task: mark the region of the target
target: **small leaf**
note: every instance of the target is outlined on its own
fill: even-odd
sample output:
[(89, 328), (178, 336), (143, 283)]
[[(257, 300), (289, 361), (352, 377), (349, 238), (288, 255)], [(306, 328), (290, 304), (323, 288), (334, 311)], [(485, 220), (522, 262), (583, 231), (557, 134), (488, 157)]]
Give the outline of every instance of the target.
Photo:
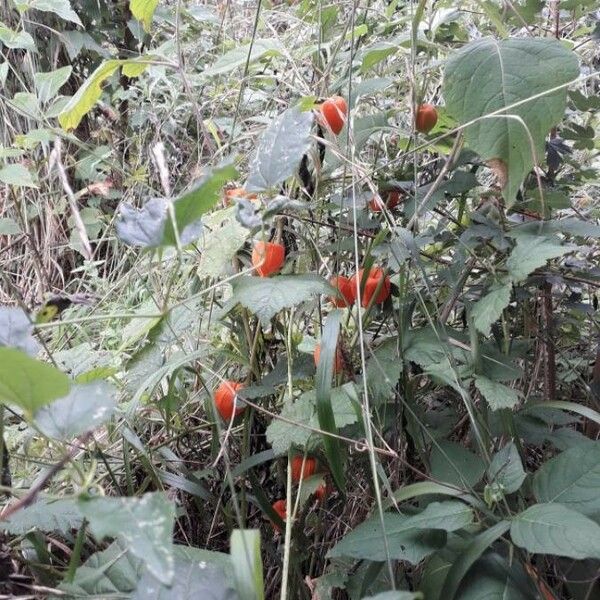
[(559, 257), (569, 252), (576, 250), (576, 246), (565, 245), (557, 238), (538, 236), (523, 235), (518, 237), (516, 245), (507, 260), (506, 265), (510, 276), (513, 282), (517, 283), (523, 280), (532, 272), (536, 269), (545, 266), (548, 260)]
[(470, 488), (479, 482), (485, 471), (485, 465), (479, 456), (471, 452), (459, 444), (447, 441), (440, 441), (437, 446), (433, 446), (430, 457), (431, 467), (431, 473), (434, 479), (454, 485), (460, 488)]
[(21, 164), (16, 163), (14, 164), (7, 165), (0, 170), (0, 182), (10, 185), (16, 186), (38, 188), (37, 184), (33, 175), (26, 167)]
[(28, 417), (39, 408), (68, 393), (70, 386), (69, 378), (51, 365), (33, 359), (18, 350), (0, 347), (0, 402), (16, 405), (22, 409)]
[(106, 382), (99, 381), (86, 384), (75, 384), (68, 395), (53, 402), (37, 411), (34, 418), (34, 422), (41, 432), (48, 437), (67, 441), (87, 431), (91, 431), (108, 420), (116, 408), (116, 390)]
[(126, 546), (133, 554), (144, 562), (151, 573), (162, 583), (170, 585), (173, 579), (174, 569), (172, 532), (175, 514), (175, 508), (163, 493), (147, 493), (139, 498), (118, 498), (98, 497), (91, 499), (80, 500), (79, 505), (81, 512), (89, 522), (91, 531), (98, 540), (108, 537), (118, 538), (124, 541)]
[(486, 336), (490, 336), (491, 325), (499, 319), (503, 311), (508, 305), (510, 301), (512, 285), (508, 283), (497, 285), (491, 288), (486, 295), (473, 305), (471, 312), (476, 329)]
[(48, 533), (59, 533), (65, 535), (70, 533), (72, 529), (79, 529), (82, 523), (83, 518), (74, 499), (66, 498), (55, 500), (46, 498), (39, 500), (33, 504), (15, 513), (6, 521), (0, 521), (0, 529), (14, 535), (24, 535), (30, 531), (36, 529)]
[(519, 395), (518, 391), (500, 383), (491, 380), (485, 377), (477, 375), (475, 378), (475, 385), (485, 399), (492, 410), (512, 409), (519, 403)]
[(31, 321), (23, 310), (19, 308), (5, 307), (0, 307), (0, 346), (16, 348), (32, 356), (36, 355), (39, 349), (39, 345), (33, 336), (33, 325)]
[(154, 12), (158, 4), (158, 0), (130, 0), (129, 4), (132, 15), (139, 21), (141, 22), (146, 32), (150, 31)]
[(577, 559), (592, 558), (600, 559), (600, 526), (589, 518), (572, 509), (557, 503), (535, 504), (513, 518), (511, 526), (511, 536), (514, 543), (532, 553), (549, 554)]
[[(538, 161), (543, 160), (545, 139), (551, 127), (560, 121), (566, 107), (566, 88), (552, 89), (577, 79), (579, 72), (577, 56), (555, 39), (513, 38), (500, 41), (488, 38), (468, 43), (448, 61), (444, 75), (443, 92), (449, 114), (463, 124), (539, 94), (543, 95), (506, 111), (498, 116), (479, 120), (465, 129), (465, 139), (469, 147), (476, 152), (486, 161), (492, 161), (508, 170), (503, 192), (508, 205), (512, 205), (522, 181), (534, 165), (533, 150)], [(532, 137), (534, 147), (532, 150), (527, 130)], [(516, 115), (521, 121), (506, 116)]]
[(518, 450), (514, 443), (510, 442), (495, 454), (490, 465), (487, 470), (488, 477), (491, 482), (500, 484), (507, 493), (514, 493), (520, 488), (526, 476)]
[(598, 491), (600, 487), (600, 442), (592, 442), (583, 446), (577, 446), (568, 449), (542, 465), (533, 478), (533, 491), (537, 500), (541, 502), (557, 502), (595, 519), (600, 518), (600, 495)]
[(253, 277), (249, 276), (236, 278), (232, 283), (233, 289), (232, 302), (238, 302), (257, 315), (264, 326), (268, 326), (271, 319), (281, 310), (301, 303), (309, 299), (314, 295), (335, 293), (326, 281), (319, 276), (312, 274), (293, 276), (277, 276), (269, 278)]
[(264, 600), (264, 588), (262, 562), (260, 548), (260, 532), (256, 530), (244, 530), (236, 529), (231, 533), (230, 551), (234, 574), (234, 579), (240, 600)]
[(311, 143), (310, 133), (314, 117), (311, 111), (303, 112), (297, 107), (292, 107), (284, 112), (275, 119), (263, 134), (259, 143), (256, 155), (250, 167), (250, 174), (245, 188), (250, 192), (266, 190), (274, 187), (294, 174), (303, 156), (309, 148)]
[(72, 66), (66, 66), (53, 71), (41, 73), (35, 73), (34, 78), (34, 82), (39, 102), (41, 103), (45, 103), (53, 99), (58, 93), (61, 87), (67, 82), (71, 75), (72, 71)]

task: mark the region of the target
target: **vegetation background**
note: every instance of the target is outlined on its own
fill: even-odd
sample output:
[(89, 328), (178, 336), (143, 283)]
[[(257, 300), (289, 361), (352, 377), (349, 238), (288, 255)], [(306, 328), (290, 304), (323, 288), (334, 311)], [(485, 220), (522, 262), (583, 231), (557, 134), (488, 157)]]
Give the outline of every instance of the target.
[[(600, 6), (593, 0), (436, 1), (322, 0), (192, 2), (180, 0), (5, 0), (0, 7), (0, 469), (0, 598), (66, 598), (479, 600), (600, 599), (600, 350), (598, 346), (599, 169), (598, 146)], [(333, 95), (346, 99), (338, 128), (320, 106)], [(422, 104), (434, 106), (435, 124), (422, 125), (417, 117)], [(235, 399), (226, 382), (242, 384)]]

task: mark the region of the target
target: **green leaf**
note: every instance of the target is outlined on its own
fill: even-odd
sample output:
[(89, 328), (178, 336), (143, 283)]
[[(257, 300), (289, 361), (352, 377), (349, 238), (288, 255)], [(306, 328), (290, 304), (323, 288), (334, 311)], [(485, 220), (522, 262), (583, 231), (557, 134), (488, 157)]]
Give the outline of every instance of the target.
[(154, 12), (158, 4), (158, 0), (130, 0), (129, 5), (131, 13), (137, 20), (141, 22), (146, 32), (150, 31)]
[(372, 67), (398, 51), (399, 48), (397, 44), (386, 41), (382, 41), (365, 48), (362, 54), (361, 72), (364, 73), (368, 72)]
[[(228, 162), (207, 171), (200, 181), (196, 184), (192, 190), (178, 197), (173, 203), (175, 219), (180, 240), (182, 245), (186, 245), (199, 238), (198, 223), (203, 214), (212, 209), (220, 199), (223, 187), (228, 181), (236, 179), (238, 175), (236, 168)], [(167, 217), (162, 243), (164, 245), (176, 245), (175, 231), (171, 219)]]
[(37, 188), (37, 184), (33, 175), (26, 167), (21, 164), (16, 163), (7, 165), (0, 170), (0, 182), (8, 185)]
[(208, 277), (215, 278), (221, 275), (231, 264), (232, 259), (248, 237), (248, 230), (241, 225), (235, 218), (236, 207), (232, 206), (209, 215), (204, 221), (204, 234), (201, 239), (201, 250), (200, 261), (197, 272), (200, 278)]
[(253, 41), (251, 52), (249, 44), (235, 47), (234, 49), (219, 57), (214, 64), (202, 73), (207, 77), (229, 73), (237, 68), (244, 66), (248, 63), (249, 65), (263, 58), (272, 57), (281, 55), (281, 46), (276, 40), (270, 39), (262, 39), (258, 38)]
[(151, 198), (142, 207), (138, 209), (125, 202), (119, 204), (115, 226), (117, 236), (127, 245), (145, 248), (157, 247), (161, 245), (164, 235), (165, 225), (167, 218), (168, 201), (163, 198)]
[(48, 437), (67, 441), (87, 431), (91, 431), (108, 420), (117, 407), (116, 390), (109, 384), (101, 380), (87, 384), (74, 384), (68, 395), (53, 402), (37, 411), (34, 417), (34, 423), (43, 434)]
[[(443, 528), (434, 528), (444, 522), (445, 503), (434, 503), (438, 505), (431, 509), (433, 526), (427, 523), (427, 509), (420, 514), (412, 517), (399, 514), (385, 513), (383, 516), (384, 526), (390, 558), (400, 560), (405, 560), (413, 564), (417, 564), (428, 555), (445, 545), (447, 533)], [(376, 514), (359, 524), (355, 529), (345, 536), (330, 550), (327, 556), (331, 558), (344, 556), (375, 561), (386, 561), (386, 552), (382, 542), (383, 538), (380, 517)], [(462, 527), (466, 520), (464, 516), (464, 504), (457, 508), (461, 515), (457, 520), (449, 519), (449, 526), (455, 524)], [(472, 519), (472, 512), (468, 520)]]
[(501, 484), (506, 493), (514, 493), (520, 488), (526, 476), (517, 447), (513, 442), (510, 442), (495, 454), (487, 471), (488, 478), (490, 482)]
[(231, 561), (233, 566), (235, 583), (240, 600), (264, 600), (264, 593), (263, 573), (260, 547), (260, 532), (256, 530), (243, 530), (237, 529), (232, 532), (230, 546)]
[(535, 474), (533, 480), (533, 491), (537, 500), (546, 503), (559, 503), (593, 518), (600, 518), (600, 442), (595, 441), (581, 446), (576, 446), (565, 451), (542, 465)]
[(334, 294), (335, 292), (324, 279), (314, 274), (292, 276), (276, 276), (267, 278), (247, 276), (237, 278), (232, 282), (233, 290), (232, 302), (241, 304), (257, 315), (264, 326), (268, 326), (272, 318), (282, 309), (294, 306), (310, 299), (312, 295), (325, 294)]
[(572, 509), (557, 503), (536, 504), (514, 517), (511, 526), (511, 536), (514, 543), (532, 553), (549, 554), (577, 559), (592, 558), (600, 558), (600, 526), (589, 518)]
[(0, 307), (0, 347), (11, 347), (22, 351), (32, 356), (36, 355), (39, 349), (39, 344), (33, 336), (33, 325), (30, 319), (22, 309), (10, 307)]
[(487, 402), (491, 410), (512, 409), (519, 403), (519, 393), (514, 389), (500, 383), (491, 380), (485, 377), (477, 375), (475, 378), (475, 385)]
[(162, 583), (169, 586), (173, 579), (174, 569), (172, 532), (175, 514), (174, 504), (166, 498), (165, 493), (147, 493), (143, 497), (121, 498), (98, 497), (91, 499), (80, 500), (79, 506), (82, 513), (89, 522), (92, 533), (99, 541), (108, 536), (124, 540), (126, 546), (133, 554), (144, 562), (151, 573)]
[(267, 190), (274, 187), (295, 173), (303, 156), (308, 150), (311, 144), (310, 134), (314, 118), (312, 111), (303, 112), (297, 107), (292, 107), (281, 114), (271, 123), (262, 136), (255, 156), (250, 167), (250, 173), (245, 187), (250, 192)]
[(379, 593), (374, 596), (365, 597), (363, 600), (423, 600), (423, 596), (420, 592), (412, 593), (414, 592), (398, 591), (388, 591)]
[(0, 42), (9, 49), (22, 49), (34, 52), (36, 51), (35, 41), (29, 33), (22, 31), (17, 32), (12, 30), (0, 22)]
[(320, 429), (324, 432), (322, 438), (326, 456), (335, 482), (341, 492), (345, 495), (345, 477), (343, 461), (344, 454), (339, 440), (326, 434), (338, 435), (338, 431), (331, 400), (331, 393), (332, 379), (334, 372), (334, 366), (338, 345), (338, 338), (343, 312), (339, 310), (334, 310), (329, 315), (323, 327), (320, 356), (315, 378), (317, 415)]
[(430, 457), (431, 467), (431, 475), (438, 481), (445, 482), (460, 488), (470, 488), (479, 482), (485, 471), (485, 464), (479, 456), (471, 452), (459, 444), (447, 441), (440, 441), (437, 446), (433, 446)]
[(512, 285), (509, 281), (509, 283), (499, 284), (492, 287), (486, 295), (473, 305), (471, 312), (476, 329), (484, 335), (489, 337), (492, 324), (496, 322), (502, 314), (502, 312), (509, 304), (511, 295)]
[(145, 571), (136, 588), (131, 600), (198, 600), (202, 599), (219, 600), (237, 600), (238, 596), (231, 586), (232, 570), (232, 563), (227, 554), (178, 545), (174, 545), (174, 576), (172, 585), (168, 586), (161, 584), (149, 573)]
[(576, 250), (575, 246), (567, 245), (563, 245), (559, 238), (526, 235), (517, 237), (517, 242), (506, 262), (507, 269), (513, 282), (517, 283), (523, 280), (532, 272), (536, 269), (546, 265), (548, 260), (559, 257), (569, 252)]
[[(555, 87), (577, 79), (579, 72), (577, 56), (557, 40), (536, 38), (515, 38), (498, 41), (488, 38), (469, 43), (448, 61), (444, 76), (443, 92), (449, 114), (463, 124), (539, 94), (543, 95), (488, 119), (482, 119), (467, 127), (464, 133), (467, 144), (486, 161), (494, 159), (502, 161), (508, 171), (503, 192), (508, 205), (513, 204), (518, 189), (526, 175), (534, 167), (533, 150), (539, 162), (543, 159), (545, 138), (551, 128), (561, 120), (566, 106), (567, 88), (551, 91)], [(528, 129), (520, 122), (505, 115), (517, 115)], [(527, 129), (533, 140), (534, 149), (530, 145)]]
[(39, 408), (68, 393), (70, 388), (70, 382), (66, 375), (50, 365), (34, 359), (15, 349), (0, 347), (0, 403), (12, 404), (21, 408), (28, 417)]
[(395, 393), (395, 388), (402, 372), (403, 366), (398, 347), (399, 343), (397, 335), (385, 340), (372, 352), (372, 356), (367, 360), (367, 381), (370, 397), (375, 403), (389, 400)]
[(33, 504), (15, 513), (6, 521), (0, 521), (0, 529), (14, 535), (24, 535), (34, 529), (49, 533), (60, 533), (64, 535), (70, 533), (72, 529), (80, 529), (83, 518), (74, 499), (66, 498), (55, 500), (45, 498), (39, 500)]
[(0, 235), (14, 235), (22, 233), (22, 230), (20, 226), (14, 219), (7, 217), (2, 217), (0, 220)]
[(50, 12), (57, 15), (64, 20), (69, 21), (76, 24), (76, 25), (83, 26), (78, 16), (72, 8), (69, 0), (16, 0), (15, 3), (19, 11), (23, 12), (27, 10), (34, 9), (43, 12)]
[(491, 545), (509, 529), (510, 525), (509, 521), (500, 521), (500, 522), (476, 536), (472, 540), (464, 551), (459, 555), (450, 568), (446, 577), (442, 593), (440, 597), (446, 600), (453, 600), (455, 597), (461, 582), (471, 567)]
[(71, 75), (72, 71), (72, 66), (66, 66), (53, 71), (34, 74), (34, 82), (38, 99), (40, 103), (45, 103), (53, 99), (58, 93), (61, 87), (67, 82)]
[[(312, 430), (297, 426), (303, 424), (313, 429), (319, 429), (319, 424), (316, 409), (316, 393), (314, 389), (303, 394), (294, 402), (286, 402), (281, 412), (281, 417), (287, 420), (273, 419), (266, 432), (267, 440), (272, 446), (275, 456), (286, 455), (291, 446), (305, 447), (313, 434)], [(354, 384), (348, 384), (331, 390), (331, 403), (335, 418), (336, 427), (340, 428), (357, 422), (358, 418), (348, 391), (348, 387)]]

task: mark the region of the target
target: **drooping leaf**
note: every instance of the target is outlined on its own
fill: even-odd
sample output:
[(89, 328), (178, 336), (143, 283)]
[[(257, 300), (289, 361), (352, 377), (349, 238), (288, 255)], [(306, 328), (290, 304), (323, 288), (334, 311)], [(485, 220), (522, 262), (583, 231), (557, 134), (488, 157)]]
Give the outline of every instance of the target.
[(49, 364), (31, 358), (26, 354), (18, 350), (11, 348), (0, 347), (0, 403), (12, 404), (20, 407), (28, 417), (39, 408), (68, 393), (70, 388), (70, 383), (68, 377)]
[[(566, 88), (550, 91), (577, 78), (579, 71), (576, 55), (556, 40), (548, 38), (515, 38), (500, 40), (487, 38), (468, 43), (448, 61), (444, 75), (443, 92), (449, 114), (462, 125), (521, 101), (528, 101), (491, 118), (484, 118), (468, 126), (464, 132), (467, 145), (487, 161), (495, 160), (501, 163), (500, 170), (506, 169), (506, 173), (500, 177), (506, 202), (510, 205), (514, 202), (518, 188), (534, 164), (533, 151), (538, 162), (543, 159), (545, 139), (551, 127), (560, 121), (566, 107)], [(521, 121), (506, 116), (516, 115)], [(533, 141), (532, 149), (527, 130)], [(532, 100), (527, 99), (543, 94)]]
[(56, 500), (43, 498), (31, 505), (14, 513), (7, 521), (0, 521), (0, 529), (14, 535), (24, 535), (28, 532), (35, 529), (45, 532), (67, 534), (73, 529), (78, 529), (81, 525), (83, 518), (80, 512), (76, 501), (71, 498), (63, 498)]
[(250, 174), (246, 184), (246, 189), (251, 192), (266, 190), (272, 188), (294, 174), (303, 156), (311, 144), (310, 133), (314, 118), (312, 111), (303, 112), (297, 107), (292, 107), (281, 114), (272, 122), (262, 136), (250, 168)]
[(474, 324), (477, 330), (486, 336), (490, 335), (491, 325), (499, 319), (504, 309), (509, 304), (510, 300), (512, 286), (509, 282), (492, 287), (485, 296), (473, 305), (471, 312)]
[(151, 573), (162, 583), (170, 586), (174, 575), (174, 567), (172, 533), (175, 514), (174, 506), (163, 493), (147, 493), (141, 497), (127, 497), (117, 498), (99, 497), (79, 501), (79, 508), (89, 523), (90, 530), (98, 540), (108, 537), (113, 537), (124, 541), (126, 546), (133, 554), (144, 562)]
[(561, 504), (555, 503), (533, 505), (513, 518), (511, 525), (511, 536), (514, 543), (532, 553), (549, 554), (577, 559), (592, 558), (600, 558), (600, 525), (578, 512)]
[(313, 295), (322, 294), (334, 294), (335, 292), (325, 280), (314, 274), (292, 276), (276, 276), (268, 278), (246, 276), (237, 278), (232, 282), (233, 290), (232, 302), (238, 302), (257, 315), (264, 326), (268, 326), (272, 317), (282, 310), (309, 300)]
[(39, 349), (39, 345), (33, 336), (33, 325), (31, 321), (23, 310), (19, 308), (7, 307), (0, 307), (0, 347), (11, 347), (23, 351), (31, 356), (35, 356)]
[(158, 4), (158, 0), (130, 0), (129, 5), (132, 14), (136, 19), (142, 23), (145, 31), (150, 31), (154, 12)]
[(461, 488), (468, 488), (472, 487), (480, 480), (484, 473), (485, 469), (485, 465), (479, 456), (471, 452), (459, 444), (447, 441), (441, 441), (432, 447), (430, 459), (431, 465), (431, 473), (434, 479), (442, 482), (446, 482)]
[[(180, 241), (183, 246), (195, 241), (199, 236), (199, 230), (198, 226), (200, 218), (217, 204), (224, 186), (229, 181), (237, 178), (238, 173), (234, 165), (229, 161), (207, 171), (200, 181), (188, 192), (181, 195), (173, 202), (174, 216)], [(176, 245), (176, 239), (175, 230), (171, 219), (167, 218), (162, 241), (163, 245)]]
[(23, 12), (30, 9), (33, 9), (44, 12), (51, 12), (63, 19), (71, 22), (82, 27), (82, 23), (77, 14), (72, 8), (69, 0), (16, 0), (15, 3), (19, 11)]
[(500, 383), (491, 380), (485, 377), (479, 375), (475, 377), (475, 385), (485, 399), (492, 410), (511, 409), (515, 407), (519, 401), (519, 393), (514, 389)]
[(48, 437), (67, 441), (87, 431), (91, 431), (108, 420), (116, 408), (116, 390), (108, 383), (101, 381), (97, 381), (87, 384), (74, 384), (68, 395), (53, 402), (37, 411), (34, 417), (34, 423), (42, 433)]
[(5, 166), (0, 169), (0, 182), (9, 185), (23, 187), (28, 187), (37, 188), (36, 178), (34, 176), (24, 165), (18, 163), (14, 163)]
[(517, 242), (506, 262), (507, 269), (513, 282), (517, 283), (523, 280), (532, 272), (536, 269), (544, 266), (550, 259), (559, 257), (567, 253), (575, 250), (576, 246), (566, 245), (562, 245), (561, 241), (555, 237), (522, 235), (517, 238)]
[(487, 470), (488, 479), (492, 482), (500, 484), (507, 493), (514, 493), (520, 488), (526, 476), (517, 447), (514, 442), (510, 442), (495, 454), (490, 465)]
[(43, 104), (53, 99), (58, 93), (61, 87), (67, 82), (71, 75), (72, 71), (72, 67), (69, 65), (53, 71), (45, 72), (35, 73), (34, 78), (34, 82), (39, 102)]
[(167, 201), (163, 198), (152, 198), (145, 203), (140, 210), (127, 203), (120, 203), (118, 210), (118, 216), (115, 225), (117, 235), (127, 245), (142, 247), (156, 247), (160, 245), (163, 238), (164, 229), (167, 216)]
[(581, 446), (577, 446), (568, 449), (542, 465), (535, 474), (533, 481), (533, 490), (536, 498), (539, 502), (550, 503), (554, 502), (562, 504), (581, 513), (594, 518), (600, 517), (600, 442), (595, 441)]

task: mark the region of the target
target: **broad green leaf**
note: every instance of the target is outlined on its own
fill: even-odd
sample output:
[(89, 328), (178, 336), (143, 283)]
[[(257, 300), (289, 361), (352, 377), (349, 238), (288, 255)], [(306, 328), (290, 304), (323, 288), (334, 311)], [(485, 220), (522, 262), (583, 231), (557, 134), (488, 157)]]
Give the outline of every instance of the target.
[(33, 325), (30, 319), (22, 309), (10, 307), (0, 307), (0, 347), (11, 347), (22, 351), (32, 356), (36, 355), (39, 349), (39, 344), (33, 336)]
[(21, 408), (25, 413), (29, 417), (39, 408), (68, 393), (70, 388), (70, 383), (68, 377), (49, 364), (33, 359), (16, 349), (0, 347), (0, 402), (15, 405)]
[(163, 239), (168, 207), (167, 201), (162, 198), (151, 198), (140, 209), (136, 208), (124, 202), (119, 205), (115, 225), (117, 236), (127, 245), (147, 248), (160, 246)]
[(251, 51), (249, 44), (238, 46), (218, 58), (214, 64), (202, 73), (206, 76), (212, 76), (225, 74), (245, 65), (246, 63), (251, 64), (263, 58), (272, 57), (281, 55), (281, 48), (279, 43), (272, 39), (259, 39), (254, 40)]
[(10, 49), (22, 49), (34, 52), (36, 51), (36, 47), (35, 42), (31, 35), (25, 31), (15, 31), (9, 28), (0, 21), (0, 43)]
[(314, 117), (311, 111), (302, 112), (298, 107), (292, 107), (276, 117), (263, 134), (258, 145), (257, 151), (250, 167), (250, 173), (245, 187), (250, 192), (266, 190), (274, 187), (295, 173), (303, 156), (312, 144), (310, 135)]
[[(319, 429), (319, 424), (316, 409), (316, 393), (314, 389), (303, 394), (294, 402), (286, 401), (280, 415), (286, 420), (273, 419), (266, 432), (267, 440), (272, 446), (274, 453), (278, 456), (286, 454), (291, 446), (305, 447), (313, 434), (312, 430)], [(331, 402), (337, 429), (357, 422), (358, 418), (348, 391), (349, 384), (331, 390)], [(304, 424), (308, 429), (299, 426), (296, 424)]]
[(405, 359), (416, 363), (425, 368), (433, 364), (439, 364), (448, 356), (450, 352), (446, 337), (443, 331), (434, 329), (435, 328), (427, 326), (422, 328), (414, 329), (409, 330), (403, 337), (403, 350)]
[(76, 436), (94, 429), (105, 422), (111, 417), (117, 406), (116, 391), (109, 383), (98, 381), (87, 384), (74, 384), (69, 394), (40, 409), (35, 413), (34, 422), (37, 427), (45, 436), (66, 441), (70, 440)]
[(221, 275), (231, 264), (232, 259), (248, 237), (248, 230), (239, 223), (235, 217), (236, 207), (232, 206), (209, 215), (204, 221), (204, 234), (201, 238), (201, 248), (200, 262), (197, 273), (200, 278), (208, 277), (215, 278)]
[(79, 529), (83, 519), (75, 500), (70, 498), (63, 498), (56, 500), (46, 498), (39, 500), (33, 504), (13, 514), (8, 521), (0, 521), (0, 531), (5, 531), (13, 535), (24, 535), (28, 532), (35, 529), (49, 533), (60, 533), (64, 535), (69, 534), (72, 529)]
[(394, 336), (383, 341), (372, 353), (367, 362), (367, 381), (370, 397), (375, 402), (383, 402), (392, 398), (395, 393), (395, 388), (403, 369), (403, 365), (398, 346), (398, 337)]
[(158, 4), (158, 0), (130, 0), (129, 5), (132, 14), (136, 19), (142, 23), (145, 31), (150, 31), (154, 12)]
[(22, 12), (33, 9), (43, 12), (50, 12), (55, 14), (64, 20), (69, 21), (77, 25), (82, 26), (82, 24), (78, 16), (72, 8), (69, 0), (14, 0), (18, 10)]
[(513, 442), (510, 442), (495, 454), (487, 471), (487, 475), (490, 482), (497, 483), (501, 485), (506, 493), (514, 493), (520, 488), (526, 476), (517, 447)]
[(465, 549), (464, 549), (454, 561), (447, 574), (441, 596), (444, 600), (454, 600), (461, 582), (471, 567), (494, 542), (508, 531), (510, 524), (508, 521), (501, 521), (492, 527), (475, 536)]
[(531, 600), (538, 597), (532, 581), (529, 587), (522, 587), (522, 581), (530, 581), (529, 577), (525, 574), (520, 564), (515, 560), (511, 566), (497, 554), (485, 555), (474, 563), (472, 567), (462, 581), (457, 594), (455, 597), (461, 600)]
[(481, 458), (468, 450), (461, 445), (453, 442), (445, 441), (439, 441), (438, 446), (433, 445), (430, 458), (431, 466), (431, 473), (434, 479), (454, 485), (460, 488), (470, 488), (479, 482), (485, 471), (485, 466)]
[(326, 434), (338, 435), (338, 431), (332, 404), (331, 395), (335, 361), (338, 345), (338, 339), (343, 312), (339, 310), (334, 310), (329, 315), (324, 325), (320, 347), (320, 356), (315, 377), (317, 417), (318, 417), (319, 429), (323, 431), (322, 439), (325, 452), (335, 483), (341, 491), (345, 494), (344, 454), (339, 440)]
[(397, 52), (399, 48), (397, 44), (387, 41), (382, 41), (365, 48), (362, 54), (361, 72), (364, 73), (368, 72), (372, 67)]
[(0, 220), (0, 235), (13, 235), (18, 234), (22, 232), (20, 225), (13, 219), (9, 217), (2, 217)]
[[(431, 553), (445, 545), (448, 534), (442, 529), (419, 528), (415, 525), (414, 518), (398, 514), (384, 513), (383, 519), (389, 554), (392, 559), (403, 560), (416, 564)], [(379, 515), (375, 515), (361, 523), (352, 531), (342, 538), (326, 555), (330, 558), (343, 556), (374, 561), (386, 561), (386, 555)], [(418, 521), (422, 528), (424, 522)]]
[(4, 166), (0, 171), (0, 182), (9, 185), (23, 187), (29, 187), (36, 188), (38, 187), (34, 176), (24, 165), (17, 163)]
[(532, 272), (536, 269), (545, 266), (548, 260), (559, 257), (567, 253), (575, 250), (576, 246), (566, 245), (562, 245), (560, 239), (555, 237), (533, 236), (526, 235), (517, 237), (517, 242), (506, 262), (507, 269), (513, 282), (517, 283), (523, 280)]
[[(462, 490), (434, 482), (425, 481), (407, 485), (393, 492), (393, 498), (397, 504), (410, 499), (426, 495), (464, 496)], [(384, 508), (387, 509), (393, 505), (391, 500), (384, 501)]]
[(34, 82), (39, 102), (41, 103), (45, 103), (53, 99), (58, 93), (61, 87), (67, 82), (71, 75), (72, 71), (72, 66), (66, 66), (53, 71), (36, 73), (34, 74)]
[(500, 317), (505, 307), (509, 305), (512, 287), (511, 283), (506, 283), (497, 285), (491, 288), (486, 295), (474, 304), (471, 310), (471, 314), (476, 329), (484, 335), (489, 337), (492, 324), (496, 322)]
[(475, 385), (487, 402), (491, 410), (512, 409), (519, 403), (519, 393), (514, 389), (500, 383), (491, 380), (485, 377), (477, 375), (475, 378)]
[(588, 516), (595, 518), (600, 517), (600, 442), (596, 441), (582, 446), (577, 446), (568, 449), (542, 465), (535, 474), (533, 480), (533, 490), (536, 498), (539, 502), (550, 503), (559, 503)]
[(235, 584), (240, 600), (263, 600), (264, 594), (263, 569), (260, 548), (260, 532), (256, 530), (243, 530), (237, 529), (232, 532), (230, 546), (231, 562), (233, 566)]
[(225, 554), (179, 545), (174, 545), (174, 575), (172, 585), (168, 586), (161, 584), (148, 572), (144, 572), (136, 588), (131, 600), (238, 600), (239, 596), (232, 587), (232, 562), (229, 556)]
[(600, 525), (578, 512), (558, 503), (536, 504), (514, 517), (511, 524), (511, 536), (514, 543), (532, 553), (549, 554), (577, 559), (592, 558), (600, 558)]
[[(448, 61), (444, 75), (443, 92), (449, 114), (460, 123), (464, 124), (521, 101), (529, 100), (494, 117), (479, 120), (465, 129), (465, 139), (469, 147), (475, 151), (486, 161), (500, 160), (506, 170), (503, 193), (508, 205), (513, 204), (518, 189), (526, 175), (534, 166), (533, 151), (538, 162), (543, 159), (545, 138), (552, 127), (560, 121), (566, 107), (567, 88), (550, 91), (577, 78), (580, 72), (576, 55), (558, 41), (550, 38), (518, 38), (499, 40), (487, 38), (468, 43)], [(514, 115), (522, 119), (522, 123), (506, 115)], [(539, 94), (544, 95), (533, 100), (528, 99)], [(533, 141), (532, 149), (527, 130)]]
[[(200, 181), (189, 191), (178, 197), (173, 203), (174, 215), (181, 244), (186, 245), (196, 240), (199, 236), (198, 224), (201, 217), (215, 206), (219, 200), (224, 186), (228, 181), (236, 179), (238, 175), (236, 168), (231, 163), (225, 163), (207, 171)], [(176, 239), (175, 230), (171, 219), (167, 218), (162, 241), (162, 245), (176, 245)]]
[(89, 522), (90, 530), (99, 541), (108, 536), (124, 540), (126, 546), (133, 554), (144, 562), (151, 573), (162, 583), (169, 586), (173, 580), (174, 570), (172, 533), (175, 514), (175, 507), (162, 492), (147, 493), (141, 497), (127, 497), (117, 498), (99, 497), (91, 499), (80, 500), (79, 505), (81, 512)]
[(327, 282), (319, 276), (314, 274), (292, 276), (276, 276), (267, 278), (247, 276), (237, 278), (232, 282), (233, 290), (232, 301), (241, 304), (257, 315), (264, 326), (268, 326), (272, 318), (282, 309), (291, 307), (308, 300), (314, 295), (323, 294), (333, 295), (335, 292)]

